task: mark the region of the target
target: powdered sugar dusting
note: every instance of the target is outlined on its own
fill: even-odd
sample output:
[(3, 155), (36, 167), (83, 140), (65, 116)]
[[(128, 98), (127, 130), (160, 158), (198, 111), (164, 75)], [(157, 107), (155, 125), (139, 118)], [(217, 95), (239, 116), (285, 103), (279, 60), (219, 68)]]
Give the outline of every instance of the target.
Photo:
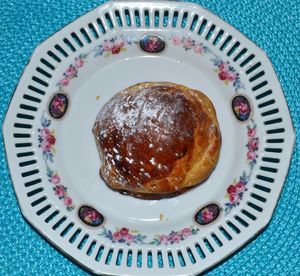
[[(164, 101), (160, 101), (162, 97), (155, 96), (155, 93), (150, 93), (154, 90), (147, 88), (134, 95), (130, 93), (125, 93), (120, 97), (115, 97), (106, 105), (104, 107), (98, 115), (96, 121), (100, 122), (104, 120), (108, 120), (112, 122), (111, 127), (121, 130), (121, 134), (124, 136), (129, 136), (136, 133), (149, 131), (149, 126), (152, 131), (157, 132), (162, 131), (159, 135), (167, 135), (172, 132), (176, 122), (172, 119), (177, 114), (184, 111), (185, 106), (181, 104), (170, 105), (166, 106)], [(99, 134), (105, 136), (109, 130), (102, 128)], [(154, 147), (151, 142), (148, 147)]]
[(155, 158), (153, 156), (150, 160), (150, 162), (152, 165), (156, 165)]
[(138, 186), (152, 178), (160, 178), (169, 173), (176, 159), (178, 159), (178, 152), (182, 156), (186, 153), (186, 149), (193, 142), (194, 128), (195, 123), (193, 110), (184, 95), (173, 88), (161, 86), (151, 87), (145, 88), (141, 86), (136, 88), (138, 91), (125, 90), (119, 93), (108, 102), (101, 110), (96, 118), (95, 129), (99, 130), (95, 134), (102, 150), (104, 157), (105, 168), (103, 168), (102, 174), (110, 175), (113, 164), (118, 171), (114, 176), (115, 180), (124, 185)]

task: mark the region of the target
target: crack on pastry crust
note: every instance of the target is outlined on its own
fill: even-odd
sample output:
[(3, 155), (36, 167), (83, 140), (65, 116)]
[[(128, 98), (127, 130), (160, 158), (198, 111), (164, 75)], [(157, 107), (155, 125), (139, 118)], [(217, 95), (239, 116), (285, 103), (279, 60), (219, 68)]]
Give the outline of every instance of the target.
[(208, 98), (200, 92), (177, 84), (166, 82), (149, 82), (132, 86), (118, 93), (102, 108), (97, 117), (93, 130), (100, 155), (103, 164), (100, 170), (100, 174), (109, 187), (124, 194), (129, 194), (141, 198), (158, 199), (177, 195), (202, 182), (210, 175), (218, 160), (221, 142), (221, 137), (214, 107)]

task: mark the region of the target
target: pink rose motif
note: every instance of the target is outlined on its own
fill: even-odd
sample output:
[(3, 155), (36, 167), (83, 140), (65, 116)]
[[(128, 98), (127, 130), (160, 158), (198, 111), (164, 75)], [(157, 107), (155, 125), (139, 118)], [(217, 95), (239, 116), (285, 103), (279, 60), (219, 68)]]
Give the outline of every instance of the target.
[(60, 177), (57, 175), (53, 175), (55, 176), (52, 176), (50, 180), (51, 182), (52, 183), (56, 185), (59, 183), (60, 183)]
[(234, 204), (234, 203), (238, 203), (240, 199), (238, 195), (239, 194), (234, 193), (232, 194), (230, 194), (230, 202)]
[(172, 43), (177, 46), (178, 45), (181, 43), (181, 39), (179, 37), (175, 36), (172, 38)]
[(113, 241), (118, 241), (122, 239), (122, 236), (120, 232), (118, 231), (114, 233), (113, 233), (112, 237)]
[(209, 210), (205, 210), (202, 214), (202, 219), (206, 222), (211, 222), (213, 219), (213, 212), (212, 212)]
[(42, 150), (46, 152), (49, 152), (51, 150), (52, 144), (51, 145), (48, 141), (44, 141), (41, 145)]
[(194, 50), (194, 52), (198, 54), (202, 54), (203, 52), (203, 47), (200, 45), (195, 45)]
[(227, 73), (223, 71), (221, 71), (218, 75), (220, 80), (226, 80), (227, 78)]
[(236, 79), (237, 78), (237, 74), (235, 72), (229, 71), (227, 73), (227, 79), (230, 81), (232, 81)]
[(49, 135), (46, 140), (48, 140), (46, 141), (52, 145), (54, 145), (56, 141), (56, 139), (53, 135)]
[(167, 243), (168, 245), (168, 237), (165, 235), (160, 235), (159, 239), (161, 243), (166, 245)]
[(98, 215), (95, 211), (88, 211), (87, 216), (91, 221), (93, 221), (98, 220), (99, 216)]
[(249, 105), (244, 103), (240, 103), (238, 107), (239, 108), (239, 112), (243, 114), (246, 114), (250, 112), (250, 110)]
[(60, 97), (56, 96), (52, 102), (52, 107), (57, 110), (61, 108), (62, 107), (64, 103), (62, 99)]
[(124, 227), (120, 229), (120, 232), (122, 236), (124, 236), (128, 234), (129, 233), (129, 229)]
[(180, 235), (177, 233), (173, 233), (172, 235), (171, 233), (170, 239), (172, 242), (179, 243), (181, 239)]
[(63, 78), (60, 82), (61, 85), (63, 86), (67, 86), (69, 83), (69, 79), (67, 78)]
[(227, 193), (231, 194), (236, 192), (236, 190), (235, 186), (231, 185), (227, 188)]
[(74, 66), (70, 66), (66, 71), (66, 73), (65, 71), (66, 76), (71, 77), (75, 76), (77, 73), (77, 71), (75, 67)]
[(134, 236), (132, 234), (128, 234), (124, 236), (125, 241), (129, 244), (133, 242), (134, 240)]
[(112, 46), (114, 47), (111, 49), (112, 54), (118, 54), (120, 51), (122, 49), (116, 46)]
[(59, 197), (63, 197), (65, 192), (64, 188), (61, 186), (57, 186), (55, 190), (55, 194)]
[(121, 47), (125, 46), (125, 42), (122, 38), (118, 38), (114, 43), (114, 47), (115, 46), (119, 48), (123, 48)]
[(154, 40), (154, 38), (150, 40), (147, 42), (147, 44), (146, 48), (150, 51), (152, 52), (155, 51), (158, 46), (157, 42), (159, 41), (155, 38)]
[(255, 152), (250, 150), (250, 151), (247, 152), (247, 158), (250, 160), (255, 160), (256, 158), (256, 153)]
[(220, 71), (228, 71), (229, 68), (227, 63), (221, 63), (218, 67)]
[(237, 182), (235, 186), (237, 193), (238, 193), (242, 192), (246, 190), (246, 185), (244, 183), (240, 182), (238, 182), (238, 184)]
[(78, 68), (82, 67), (84, 63), (84, 60), (81, 58), (77, 59), (75, 62), (75, 66)]
[(191, 49), (193, 46), (193, 41), (190, 37), (183, 40), (183, 47), (186, 49)]
[(191, 235), (192, 233), (191, 229), (189, 228), (184, 228), (184, 230), (183, 228), (181, 232), (182, 236), (186, 237)]
[(250, 137), (254, 137), (256, 134), (256, 129), (255, 128), (252, 128), (248, 129), (248, 136)]
[(110, 51), (113, 47), (114, 46), (112, 42), (108, 41), (105, 41), (103, 44), (103, 50), (106, 51)]
[(256, 139), (251, 139), (248, 144), (248, 146), (250, 150), (255, 151), (258, 147), (259, 141)]
[(72, 205), (72, 201), (73, 202), (71, 198), (70, 197), (66, 197), (64, 200), (64, 202), (65, 206), (69, 206)]
[(39, 132), (41, 132), (41, 136), (44, 138), (47, 138), (50, 134), (50, 133), (49, 129), (45, 128), (44, 128)]

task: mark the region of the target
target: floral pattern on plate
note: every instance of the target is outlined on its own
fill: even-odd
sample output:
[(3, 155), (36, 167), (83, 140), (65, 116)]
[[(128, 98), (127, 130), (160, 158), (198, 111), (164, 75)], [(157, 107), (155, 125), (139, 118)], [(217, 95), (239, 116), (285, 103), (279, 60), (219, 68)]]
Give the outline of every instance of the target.
[(83, 68), (83, 67), (86, 62), (88, 55), (89, 54), (80, 54), (79, 56), (74, 59), (74, 63), (69, 65), (63, 74), (63, 78), (57, 83), (58, 88), (58, 92), (62, 92), (64, 91), (64, 87), (66, 87), (70, 84), (72, 80), (78, 77), (78, 73), (81, 68)]
[(114, 243), (123, 243), (128, 245), (135, 244), (164, 245), (172, 244), (177, 243), (184, 240), (190, 236), (195, 234), (200, 230), (192, 225), (191, 227), (183, 229), (179, 231), (172, 231), (168, 234), (156, 234), (151, 238), (137, 230), (131, 230), (124, 227), (120, 229), (117, 228), (114, 232), (103, 227), (102, 231), (99, 235), (104, 237), (110, 240)]
[(51, 116), (56, 119), (61, 119), (66, 112), (69, 106), (69, 99), (67, 96), (66, 88), (70, 85), (72, 81), (78, 77), (79, 71), (83, 68), (87, 61), (87, 59), (91, 53), (94, 53), (94, 57), (102, 56), (107, 57), (119, 54), (123, 51), (127, 51), (127, 46), (136, 44), (138, 43), (136, 38), (132, 36), (121, 36), (117, 37), (113, 37), (109, 39), (105, 39), (103, 43), (97, 46), (89, 52), (82, 54), (75, 58), (73, 63), (68, 66), (64, 72), (62, 77), (57, 84), (58, 89), (54, 93), (49, 103), (48, 109)]
[(148, 34), (144, 36), (143, 36), (140, 41), (140, 46), (143, 51), (151, 53), (158, 53), (164, 50), (165, 46), (165, 43), (162, 37), (155, 35)]
[(67, 191), (67, 187), (61, 184), (61, 180), (58, 173), (52, 169), (49, 165), (49, 163), (53, 163), (53, 159), (55, 154), (55, 145), (56, 141), (55, 134), (54, 130), (50, 130), (49, 128), (51, 124), (51, 120), (47, 118), (43, 113), (41, 120), (41, 128), (38, 129), (39, 135), (38, 133), (38, 138), (39, 146), (42, 150), (43, 157), (46, 166), (48, 179), (50, 183), (54, 185), (53, 189), (56, 196), (61, 200), (62, 200), (68, 211), (72, 211), (75, 207), (72, 198), (68, 195)]
[(168, 234), (159, 234), (155, 235), (153, 239), (149, 243), (149, 244), (154, 245), (160, 245), (162, 244), (167, 245), (177, 243), (179, 243), (184, 240), (188, 238), (189, 236), (194, 235), (198, 233), (199, 229), (193, 226), (189, 227), (188, 227), (181, 229), (183, 230), (176, 231), (172, 231)]
[(123, 51), (127, 50), (126, 46), (136, 44), (138, 43), (135, 37), (129, 36), (125, 37), (124, 35), (119, 37), (113, 37), (109, 39), (105, 39), (103, 43), (97, 46), (89, 52), (82, 54), (75, 58), (73, 63), (69, 65), (65, 71), (64, 70), (63, 76), (57, 84), (58, 88), (58, 92), (64, 92), (64, 88), (68, 86), (74, 79), (78, 77), (79, 72), (84, 66), (87, 62), (87, 59), (91, 53), (94, 53), (94, 57), (102, 56), (107, 57), (112, 55), (116, 55)]
[(136, 44), (138, 43), (135, 37), (131, 36), (121, 36), (117, 37), (113, 37), (109, 39), (105, 39), (103, 43), (97, 46), (92, 50), (94, 53), (94, 57), (102, 56), (107, 57), (108, 57), (112, 55), (116, 55), (123, 51), (127, 51), (127, 46), (131, 45)]
[(120, 229), (117, 228), (114, 232), (103, 227), (102, 231), (99, 235), (104, 237), (110, 240), (114, 243), (123, 243), (129, 245), (133, 243), (138, 244), (145, 244), (144, 240), (148, 237), (147, 236), (140, 233), (139, 231), (135, 230), (128, 230), (130, 229), (124, 227)]
[[(87, 61), (88, 56), (92, 53), (94, 53), (94, 57), (107, 57), (120, 54), (122, 52), (127, 50), (129, 46), (138, 44), (138, 39), (134, 36), (116, 36), (109, 39), (105, 39), (102, 44), (98, 45), (89, 52), (82, 54), (75, 58), (73, 64), (70, 64), (64, 72), (63, 76), (57, 84), (58, 90), (54, 93), (57, 95), (67, 95), (65, 88), (71, 83), (73, 79), (77, 78), (79, 72), (84, 66)], [(181, 46), (186, 51), (193, 50), (195, 54), (200, 55), (210, 54), (212, 56), (211, 60), (215, 67), (214, 71), (218, 74), (219, 79), (227, 85), (231, 82), (236, 92), (245, 89), (244, 85), (241, 81), (239, 75), (233, 67), (228, 62), (224, 62), (221, 58), (213, 53), (210, 48), (199, 42), (197, 42), (190, 37), (184, 37), (172, 36), (169, 42), (175, 46)], [(165, 47), (165, 43), (161, 37), (154, 35), (147, 34), (141, 38), (140, 43), (141, 48), (146, 51), (152, 53), (156, 53), (162, 51)], [(63, 105), (55, 98), (55, 105), (49, 105), (49, 111), (51, 110), (50, 114), (61, 118), (67, 110), (69, 101)], [(63, 114), (57, 109), (57, 105), (64, 107)]]
[(78, 210), (78, 215), (79, 217), (83, 222), (89, 226), (94, 227), (100, 226), (104, 221), (104, 218), (101, 213), (100, 214), (97, 210), (90, 206), (86, 206), (85, 204), (85, 206), (81, 206)]
[(199, 55), (203, 55), (208, 54), (212, 56), (211, 60), (214, 66), (214, 72), (216, 72), (218, 76), (219, 80), (223, 81), (227, 85), (231, 83), (236, 93), (237, 92), (246, 88), (241, 81), (239, 75), (234, 68), (235, 67), (230, 66), (229, 62), (225, 62), (218, 56), (208, 47), (203, 44), (204, 43), (197, 42), (190, 37), (186, 37), (172, 36), (170, 42), (175, 46), (182, 47), (186, 52), (191, 50), (195, 53)]
[(177, 36), (173, 36), (170, 40), (171, 43), (175, 46), (181, 46), (185, 51), (192, 50), (197, 54), (203, 55), (209, 52), (211, 52), (209, 48), (208, 47), (203, 45), (203, 43), (199, 43), (194, 40), (190, 37), (183, 37), (181, 38)]
[(235, 116), (239, 121), (247, 121), (249, 118), (251, 114), (251, 105), (249, 100), (245, 96), (241, 95), (236, 95), (232, 100), (232, 109)]
[(257, 162), (258, 155), (257, 154), (259, 143), (259, 139), (257, 136), (257, 126), (255, 122), (251, 119), (251, 124), (247, 125), (247, 130), (248, 142), (246, 146), (248, 150), (246, 157), (246, 163), (249, 168), (249, 172), (244, 171), (238, 179), (233, 179), (233, 183), (227, 188), (227, 192), (224, 198), (228, 200), (225, 204), (225, 215), (229, 214), (233, 208), (238, 206), (243, 198), (244, 194), (247, 190), (247, 185), (250, 179), (253, 170)]
[(206, 225), (211, 223), (216, 220), (219, 216), (222, 210), (217, 204), (213, 203), (212, 203), (203, 207), (197, 212), (195, 216), (195, 220), (198, 224), (202, 225)]
[(219, 79), (225, 83), (227, 86), (230, 82), (231, 83), (236, 92), (237, 92), (245, 88), (244, 84), (243, 84), (240, 79), (239, 72), (238, 74), (234, 68), (235, 67), (230, 66), (229, 62), (224, 62), (220, 57), (216, 56), (215, 57), (211, 59), (211, 60), (216, 68), (216, 69), (213, 70), (218, 74)]
[[(122, 35), (113, 37), (109, 39), (105, 39), (103, 43), (97, 46), (89, 52), (82, 54), (75, 58), (74, 63), (69, 65), (63, 74), (63, 78), (57, 83), (58, 89), (56, 95), (66, 93), (64, 89), (70, 84), (72, 80), (78, 77), (78, 73), (87, 61), (88, 56), (93, 52), (95, 57), (107, 57), (119, 54), (124, 51), (126, 51), (128, 46), (139, 44), (135, 36), (126, 36)], [(175, 46), (181, 47), (186, 51), (192, 51), (199, 56), (210, 55), (210, 59), (214, 66), (214, 70), (217, 74), (219, 79), (227, 85), (231, 84), (236, 92), (245, 89), (244, 85), (241, 81), (239, 75), (234, 68), (228, 62), (224, 62), (220, 57), (213, 53), (210, 48), (201, 43), (194, 40), (190, 37), (186, 37), (172, 36), (169, 42)], [(244, 171), (238, 181), (234, 179), (233, 184), (228, 187), (226, 197), (230, 201), (225, 204), (225, 214), (228, 214), (234, 207), (238, 206), (241, 201), (251, 174), (257, 158), (256, 152), (258, 149), (258, 137), (252, 137), (247, 144), (248, 149), (247, 158), (250, 171), (248, 174)], [(57, 182), (59, 178), (58, 174), (49, 167), (45, 158), (48, 173), (49, 181), (55, 185), (54, 190), (56, 194), (60, 199), (64, 199), (65, 204), (69, 210), (73, 209), (74, 205), (71, 198), (68, 196), (66, 187)], [(245, 100), (242, 104), (241, 100), (238, 104), (234, 104), (233, 108), (234, 113), (244, 118), (250, 112), (245, 105)], [(47, 150), (47, 146), (51, 148), (50, 142), (44, 143), (44, 140), (40, 140), (40, 146), (43, 150), (43, 155), (47, 156), (52, 163), (54, 154), (51, 150)], [(150, 35), (146, 35), (149, 43), (144, 45), (151, 44), (150, 51), (157, 47), (154, 44), (158, 41), (150, 39)], [(102, 234), (113, 240), (113, 232), (107, 230)], [(137, 237), (133, 240), (142, 243), (144, 235), (137, 235), (131, 234)], [(248, 131), (256, 132), (256, 124), (252, 127), (248, 125)], [(172, 242), (170, 238), (175, 232), (171, 234), (163, 236), (162, 241), (167, 236), (168, 242)], [(55, 99), (55, 107), (61, 107), (61, 103)], [(152, 242), (156, 242), (161, 239), (154, 238)], [(43, 114), (42, 122), (46, 119)], [(257, 146), (253, 148), (255, 142)], [(42, 133), (39, 137), (43, 138)]]
[(61, 119), (65, 114), (68, 108), (69, 102), (68, 96), (62, 93), (58, 93), (54, 94), (49, 103), (48, 109), (50, 116), (56, 119)]

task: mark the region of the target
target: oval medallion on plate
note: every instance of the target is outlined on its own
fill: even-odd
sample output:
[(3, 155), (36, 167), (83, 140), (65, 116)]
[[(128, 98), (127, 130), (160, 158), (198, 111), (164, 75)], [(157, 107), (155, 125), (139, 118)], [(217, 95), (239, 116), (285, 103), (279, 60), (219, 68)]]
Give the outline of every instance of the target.
[(104, 219), (103, 215), (98, 212), (97, 210), (92, 207), (88, 206), (84, 205), (86, 206), (81, 206), (78, 211), (78, 215), (82, 222), (89, 226), (94, 227), (100, 226), (104, 221)]
[(158, 53), (164, 50), (165, 46), (165, 44), (164, 39), (160, 36), (155, 35), (151, 34), (142, 37), (142, 38), (140, 41), (140, 46), (143, 51), (150, 53)]
[(206, 225), (211, 223), (216, 220), (219, 216), (221, 212), (221, 208), (216, 204), (215, 203), (211, 203), (201, 208), (195, 215), (195, 221), (200, 225)]
[(49, 103), (48, 109), (49, 113), (52, 117), (56, 119), (60, 119), (64, 116), (67, 111), (69, 104), (69, 100), (66, 94), (62, 93), (56, 93), (51, 99)]
[(247, 121), (249, 118), (251, 114), (251, 105), (247, 97), (246, 97), (242, 95), (238, 95), (232, 98), (232, 109), (235, 116), (239, 121)]

